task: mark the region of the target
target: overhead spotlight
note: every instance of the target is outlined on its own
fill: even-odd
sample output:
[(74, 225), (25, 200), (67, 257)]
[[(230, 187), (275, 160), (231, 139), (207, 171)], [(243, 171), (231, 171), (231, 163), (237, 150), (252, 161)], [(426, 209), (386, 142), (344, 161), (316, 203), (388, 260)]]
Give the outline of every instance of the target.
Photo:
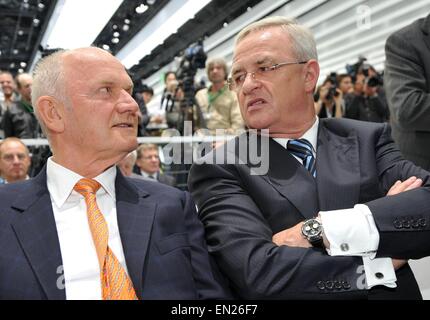
[(23, 69), (24, 68), (27, 66), (27, 63), (25, 62), (21, 62), (20, 65)]
[(24, 69), (20, 68), (19, 70), (18, 68), (18, 73), (24, 73)]
[(12, 53), (15, 55), (17, 55), (19, 53), (18, 49), (13, 49)]
[(19, 30), (18, 33), (19, 36), (21, 36), (25, 33), (24, 32), (23, 30)]
[(118, 32), (114, 32), (113, 35), (116, 39), (117, 38), (120, 36), (120, 33)]
[(126, 18), (125, 20), (124, 18), (124, 23), (126, 24), (130, 24), (131, 20), (130, 22), (130, 19)]
[(225, 29), (228, 25), (228, 23), (226, 22), (224, 22), (223, 26)]
[(147, 0), (147, 4), (150, 5), (152, 5), (157, 1), (153, 0)]
[(127, 24), (125, 24), (124, 26), (123, 24), (122, 30), (124, 31), (128, 31), (130, 28), (131, 27)]
[(11, 63), (9, 67), (12, 69), (16, 68), (15, 67), (15, 63)]
[(140, 5), (135, 8), (136, 13), (138, 14), (142, 14), (146, 11), (148, 10), (148, 6), (142, 3)]
[(112, 29), (115, 30), (119, 29), (118, 28), (118, 27), (115, 23), (113, 26), (112, 24)]
[(115, 44), (119, 43), (119, 38), (112, 38), (111, 42)]
[(46, 6), (42, 3), (39, 3), (38, 6), (39, 11), (42, 11), (45, 7)]
[(33, 22), (34, 26), (36, 26), (36, 27), (40, 24), (40, 20), (36, 18), (32, 20), (34, 21)]
[(102, 48), (107, 51), (108, 50), (110, 49), (110, 46), (106, 44), (104, 44), (103, 43)]

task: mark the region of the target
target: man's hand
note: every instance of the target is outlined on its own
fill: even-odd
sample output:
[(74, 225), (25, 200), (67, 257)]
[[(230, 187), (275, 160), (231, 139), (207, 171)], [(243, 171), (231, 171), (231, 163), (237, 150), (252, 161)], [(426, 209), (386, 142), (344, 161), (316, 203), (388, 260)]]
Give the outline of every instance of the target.
[(413, 176), (408, 179), (402, 182), (399, 180), (391, 187), (386, 196), (390, 196), (398, 194), (402, 192), (411, 190), (422, 186), (422, 179), (417, 178)]
[(292, 247), (300, 247), (307, 248), (312, 247), (308, 240), (304, 238), (301, 232), (301, 227), (302, 229), (303, 222), (301, 222), (291, 228), (282, 231), (277, 233), (272, 237), (272, 241), (277, 245), (279, 246), (284, 245)]

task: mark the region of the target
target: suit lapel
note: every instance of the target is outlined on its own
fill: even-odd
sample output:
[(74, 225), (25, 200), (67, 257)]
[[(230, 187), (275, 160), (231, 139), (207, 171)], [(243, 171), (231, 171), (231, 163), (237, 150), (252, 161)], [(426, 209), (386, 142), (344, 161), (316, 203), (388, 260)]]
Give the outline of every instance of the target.
[(314, 217), (319, 210), (318, 205), (318, 201), (315, 180), (309, 172), (284, 148), (272, 139), (269, 139), (269, 152), (270, 156), (269, 163), (269, 171), (267, 176), (261, 176), (264, 179), (276, 189), (281, 195), (289, 200), (305, 218), (309, 218)]
[(349, 132), (347, 136), (342, 136), (338, 134), (334, 130), (327, 127), (329, 121), (320, 120), (318, 140), (316, 166), (317, 170), (317, 182), (318, 198), (320, 210), (332, 210), (345, 208), (349, 208), (359, 200), (359, 192), (360, 170), (358, 140), (356, 133), (353, 131)]
[(17, 211), (16, 219), (12, 222), (12, 227), (15, 232), (19, 242), (40, 284), (48, 299), (58, 300), (66, 298), (64, 287), (64, 283), (61, 254), (58, 236), (49, 193), (46, 183), (46, 166), (40, 174), (29, 182), (28, 187), (22, 194), (18, 196), (11, 208)]
[(142, 299), (142, 284), (144, 264), (151, 233), (156, 207), (156, 203), (151, 201), (148, 193), (138, 189), (124, 178), (118, 170), (116, 181), (116, 200), (118, 224), (120, 234), (125, 257), (128, 271), (137, 295), (139, 299)]

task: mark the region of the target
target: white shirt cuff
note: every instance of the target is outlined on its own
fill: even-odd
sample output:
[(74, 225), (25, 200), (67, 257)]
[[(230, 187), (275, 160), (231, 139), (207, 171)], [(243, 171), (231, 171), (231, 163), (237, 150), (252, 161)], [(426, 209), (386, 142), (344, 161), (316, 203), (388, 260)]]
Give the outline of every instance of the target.
[(362, 204), (358, 204), (351, 209), (336, 210), (330, 211), (320, 211), (321, 222), (323, 226), (324, 234), (331, 246), (327, 250), (328, 254), (332, 256), (367, 256), (374, 259), (379, 243), (379, 234), (371, 212), (367, 206)]
[(390, 288), (396, 288), (396, 276), (391, 258), (381, 258), (371, 259), (368, 257), (363, 257), (364, 268), (365, 274), (366, 279), (367, 289), (371, 289), (373, 287), (378, 285), (382, 285), (386, 286)]

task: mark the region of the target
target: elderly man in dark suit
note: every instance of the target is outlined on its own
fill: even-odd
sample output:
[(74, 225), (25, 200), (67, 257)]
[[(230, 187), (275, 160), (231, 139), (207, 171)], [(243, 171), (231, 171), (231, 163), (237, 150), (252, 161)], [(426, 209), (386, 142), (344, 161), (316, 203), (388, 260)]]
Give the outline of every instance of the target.
[(385, 49), (386, 57), (384, 84), (391, 114), (392, 132), (394, 139), (405, 158), (430, 171), (430, 14), (426, 17), (418, 20), (391, 35), (387, 40)]
[(33, 105), (41, 125), (49, 140), (53, 155), (41, 173), (35, 178), (25, 182), (2, 186), (0, 193), (1, 214), (0, 219), (0, 299), (184, 299), (224, 298), (229, 295), (218, 280), (218, 274), (206, 251), (203, 235), (203, 227), (196, 216), (194, 205), (188, 194), (170, 187), (141, 180), (125, 178), (114, 165), (137, 146), (138, 105), (131, 97), (133, 84), (123, 65), (109, 53), (97, 48), (82, 48), (69, 51), (60, 51), (43, 59), (36, 68), (33, 86)]
[[(230, 86), (237, 94), (242, 114), (248, 127), (257, 130), (240, 136), (199, 160), (190, 170), (189, 187), (199, 209), (199, 215), (205, 226), (209, 249), (238, 295), (244, 298), (275, 299), (332, 299), (341, 298), (364, 299), (421, 299), (419, 289), (406, 259), (423, 257), (430, 254), (430, 174), (404, 159), (394, 145), (387, 125), (344, 119), (317, 119), (312, 96), (320, 73), (315, 42), (310, 31), (294, 21), (281, 17), (269, 17), (247, 27), (237, 35), (231, 71)], [(260, 166), (255, 160), (256, 149), (261, 156)], [(222, 159), (222, 150), (229, 160), (222, 163), (216, 162)]]

